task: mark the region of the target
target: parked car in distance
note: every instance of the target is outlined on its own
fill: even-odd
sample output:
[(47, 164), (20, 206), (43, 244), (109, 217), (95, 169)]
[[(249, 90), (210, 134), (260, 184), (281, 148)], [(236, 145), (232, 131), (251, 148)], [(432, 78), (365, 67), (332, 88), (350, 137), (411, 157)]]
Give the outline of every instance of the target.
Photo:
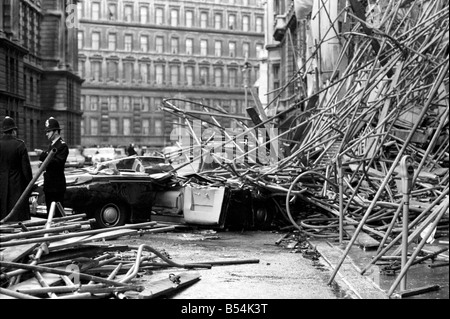
[(78, 148), (69, 148), (69, 152), (68, 156), (66, 160), (65, 167), (68, 167), (81, 168), (84, 166), (85, 162), (85, 158), (81, 153), (80, 149)]
[(93, 164), (93, 162), (92, 160), (94, 155), (97, 153), (98, 149), (97, 147), (88, 147), (83, 149), (82, 154), (85, 158), (85, 166), (89, 166)]
[(92, 158), (92, 164), (96, 164), (102, 162), (112, 160), (123, 158), (127, 156), (124, 149), (123, 148), (103, 147), (104, 148), (99, 148), (98, 147), (97, 152)]

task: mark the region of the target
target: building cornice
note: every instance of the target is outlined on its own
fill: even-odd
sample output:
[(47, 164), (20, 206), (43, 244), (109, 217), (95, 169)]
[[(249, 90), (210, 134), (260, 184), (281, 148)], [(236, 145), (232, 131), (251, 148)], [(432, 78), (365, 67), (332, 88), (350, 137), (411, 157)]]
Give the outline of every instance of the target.
[(184, 32), (188, 33), (197, 32), (203, 35), (212, 34), (217, 34), (224, 35), (224, 34), (236, 36), (243, 36), (260, 38), (264, 39), (265, 36), (264, 33), (253, 32), (232, 30), (217, 29), (213, 29), (209, 28), (207, 29), (191, 27), (183, 27), (179, 26), (175, 27), (164, 25), (144, 25), (140, 23), (120, 22), (116, 21), (112, 22), (103, 20), (97, 21), (85, 19), (80, 19), (80, 25), (83, 26), (92, 25), (96, 25), (104, 27), (123, 27), (127, 29), (128, 32), (131, 29), (143, 29), (148, 31), (153, 30), (157, 30), (177, 32)]

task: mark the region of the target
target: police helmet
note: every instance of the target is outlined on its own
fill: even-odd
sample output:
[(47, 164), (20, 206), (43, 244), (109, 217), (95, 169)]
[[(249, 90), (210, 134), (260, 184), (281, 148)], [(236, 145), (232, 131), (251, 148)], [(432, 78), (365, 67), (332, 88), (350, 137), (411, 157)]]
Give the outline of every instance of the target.
[(3, 132), (6, 132), (15, 129), (17, 129), (17, 127), (14, 120), (11, 117), (7, 116), (6, 116), (3, 121)]
[(51, 117), (50, 118), (46, 120), (45, 124), (45, 128), (46, 132), (47, 132), (55, 130), (61, 130), (61, 129), (58, 122), (55, 118)]

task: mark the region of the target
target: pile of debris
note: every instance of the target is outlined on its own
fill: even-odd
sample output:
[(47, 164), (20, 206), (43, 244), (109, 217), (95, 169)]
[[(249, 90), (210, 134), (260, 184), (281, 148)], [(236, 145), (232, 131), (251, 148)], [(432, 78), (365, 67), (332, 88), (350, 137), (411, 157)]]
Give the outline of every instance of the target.
[(54, 218), (51, 212), (48, 219), (37, 219), (16, 223), (5, 223), (0, 226), (0, 299), (16, 298), (25, 299), (50, 298), (54, 299), (119, 298), (153, 298), (168, 294), (178, 289), (198, 281), (200, 276), (196, 273), (184, 273), (151, 283), (151, 289), (135, 283), (136, 279), (146, 274), (151, 274), (151, 270), (173, 267), (190, 269), (195, 268), (211, 268), (210, 264), (179, 264), (171, 260), (167, 254), (147, 245), (134, 246), (124, 245), (108, 245), (105, 240), (126, 236), (142, 235), (148, 233), (173, 231), (176, 227), (152, 222), (128, 225), (111, 229), (90, 229), (96, 220), (87, 220), (83, 213)]
[[(340, 13), (328, 11), (334, 1), (323, 1), (321, 5), (313, 5), (309, 18), (301, 22), (309, 25), (305, 48), (290, 48), (307, 53), (299, 57), (300, 66), (277, 92), (276, 97), (264, 109), (254, 90), (250, 88), (256, 107), (247, 108), (250, 122), (234, 116), (239, 133), (222, 127), (216, 119), (234, 117), (224, 108), (181, 99), (166, 99), (161, 109), (183, 120), (185, 131), (189, 132), (193, 143), (178, 144), (189, 160), (187, 165), (207, 154), (217, 163), (217, 168), (197, 173), (222, 178), (222, 183), (250, 189), (274, 202), (277, 216), (308, 236), (342, 239), (351, 237), (346, 250), (331, 279), (332, 280), (359, 234), (364, 230), (378, 242), (378, 252), (371, 265), (398, 243), (402, 237), (399, 232), (406, 223), (409, 232), (408, 243), (421, 240), (406, 269), (410, 266), (425, 244), (437, 237), (448, 237), (449, 175), (449, 1), (370, 1), (363, 5), (361, 1), (351, 0)], [(300, 89), (289, 104), (270, 117), (269, 105), (280, 105), (284, 91), (294, 83)], [(270, 150), (269, 163), (247, 162), (241, 159), (256, 150)], [(196, 127), (194, 121), (200, 121), (213, 128), (214, 134), (207, 140)], [(254, 135), (258, 145), (252, 149), (243, 149), (238, 139)], [(220, 156), (228, 144), (237, 149), (235, 157)], [(354, 227), (350, 233), (344, 230), (345, 224)], [(406, 205), (409, 215), (407, 219), (402, 214)], [(397, 248), (391, 255), (399, 255), (401, 249)], [(273, 149), (274, 142), (278, 142), (281, 148)], [(210, 145), (212, 140), (223, 149)], [(202, 108), (204, 114), (192, 110)], [(305, 211), (306, 204), (313, 208)]]

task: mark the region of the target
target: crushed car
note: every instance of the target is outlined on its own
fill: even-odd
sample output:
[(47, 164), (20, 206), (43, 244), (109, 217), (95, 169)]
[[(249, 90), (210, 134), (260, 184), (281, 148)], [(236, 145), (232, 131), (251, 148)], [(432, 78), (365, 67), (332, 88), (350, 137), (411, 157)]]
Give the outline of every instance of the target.
[[(119, 226), (129, 223), (137, 223), (150, 221), (167, 222), (220, 228), (229, 227), (252, 227), (257, 223), (270, 221), (268, 217), (273, 208), (251, 194), (251, 190), (240, 186), (236, 187), (208, 177), (203, 177), (195, 174), (187, 176), (178, 176), (176, 172), (170, 169), (170, 164), (158, 163), (161, 159), (153, 159), (153, 164), (148, 165), (148, 157), (132, 156), (124, 158), (98, 163), (95, 166), (66, 171), (66, 177), (67, 187), (63, 204), (65, 209), (69, 209), (76, 214), (85, 214), (88, 219), (95, 218), (97, 228), (107, 228)], [(42, 189), (43, 179), (38, 179), (32, 192), (31, 207), (32, 214), (38, 216), (46, 213), (45, 202), (45, 196)]]

